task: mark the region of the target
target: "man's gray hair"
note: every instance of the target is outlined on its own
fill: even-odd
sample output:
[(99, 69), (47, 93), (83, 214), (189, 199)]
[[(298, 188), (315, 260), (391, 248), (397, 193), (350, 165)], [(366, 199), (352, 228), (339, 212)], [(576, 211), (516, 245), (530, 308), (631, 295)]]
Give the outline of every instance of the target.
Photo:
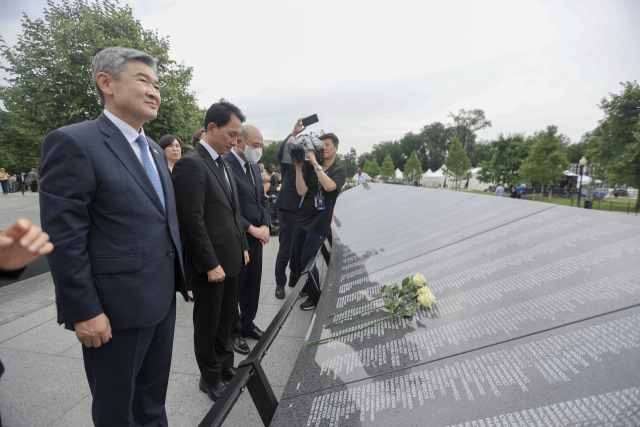
[(119, 80), (126, 65), (126, 62), (130, 60), (137, 60), (149, 66), (152, 70), (158, 79), (157, 64), (156, 59), (150, 55), (134, 49), (122, 47), (110, 47), (99, 52), (94, 58), (92, 62), (91, 69), (93, 82), (101, 102), (104, 103), (104, 96), (97, 83), (97, 75), (102, 72), (106, 73)]
[(245, 143), (250, 134), (250, 130), (249, 125), (242, 125), (241, 138)]

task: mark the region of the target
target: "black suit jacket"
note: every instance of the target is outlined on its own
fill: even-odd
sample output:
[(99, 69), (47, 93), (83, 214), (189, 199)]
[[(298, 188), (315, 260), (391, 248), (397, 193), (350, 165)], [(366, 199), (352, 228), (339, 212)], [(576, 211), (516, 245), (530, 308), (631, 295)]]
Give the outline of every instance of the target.
[(289, 134), (282, 143), (277, 152), (277, 156), (281, 169), (281, 189), (276, 200), (276, 208), (297, 212), (301, 201), (301, 196), (297, 194), (296, 183), (295, 165), (282, 162), (284, 152), (287, 142), (291, 136), (291, 134)]
[(161, 321), (170, 309), (177, 287), (187, 299), (180, 250), (181, 246), (172, 185), (164, 151), (147, 137), (165, 197), (166, 212), (143, 166), (123, 134), (103, 113), (95, 120), (67, 126), (49, 133), (42, 144), (42, 169), (39, 196), (42, 229), (49, 234), (55, 250), (47, 255), (53, 278), (58, 305), (58, 321), (71, 329), (75, 323), (91, 319), (104, 312), (115, 330), (151, 326)]
[(205, 147), (199, 144), (187, 153), (174, 165), (172, 176), (179, 222), (185, 242), (185, 272), (188, 280), (199, 281), (207, 281), (207, 271), (214, 269), (220, 265), (228, 278), (237, 275), (244, 263), (243, 251), (249, 249), (243, 225), (235, 178), (229, 164), (225, 162), (231, 186), (231, 192), (224, 175)]
[(255, 187), (250, 183), (246, 174), (246, 170), (241, 166), (237, 158), (232, 152), (222, 157), (231, 165), (237, 186), (244, 229), (246, 233), (250, 226), (259, 227), (264, 225), (271, 226), (268, 205), (268, 200), (264, 194), (264, 188), (261, 180), (260, 169), (256, 164), (250, 164), (250, 168), (253, 178), (253, 182), (257, 184)]

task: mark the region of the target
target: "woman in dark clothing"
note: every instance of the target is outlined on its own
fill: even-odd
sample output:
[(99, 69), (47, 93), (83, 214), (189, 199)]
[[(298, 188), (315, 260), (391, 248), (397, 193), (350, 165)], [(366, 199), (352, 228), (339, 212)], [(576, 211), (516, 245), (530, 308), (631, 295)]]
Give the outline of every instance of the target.
[(269, 182), (265, 187), (265, 194), (268, 198), (272, 195), (277, 194), (277, 192), (280, 186), (281, 180), (281, 175), (277, 173), (274, 173), (271, 177)]
[[(158, 141), (158, 145), (162, 148), (165, 153), (167, 157), (168, 165), (169, 170), (172, 172), (174, 164), (180, 159), (183, 152), (183, 148), (182, 144), (180, 140), (176, 135), (168, 134), (161, 137)], [(191, 285), (189, 281), (186, 281), (187, 288), (189, 297), (192, 302), (193, 300), (193, 293), (191, 289)]]

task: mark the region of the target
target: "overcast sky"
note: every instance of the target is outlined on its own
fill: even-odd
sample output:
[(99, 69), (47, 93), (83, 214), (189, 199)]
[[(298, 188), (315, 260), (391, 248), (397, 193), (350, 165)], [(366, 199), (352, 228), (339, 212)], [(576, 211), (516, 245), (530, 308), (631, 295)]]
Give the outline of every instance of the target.
[[(321, 122), (309, 128), (338, 134), (343, 152), (353, 145), (359, 154), (381, 141), (394, 140), (435, 121), (449, 123), (449, 111), (482, 108), (494, 126), (479, 133), (480, 139), (493, 139), (500, 133), (533, 132), (553, 123), (575, 143), (603, 117), (597, 103), (611, 92), (620, 92), (619, 82), (637, 80), (640, 76), (640, 0), (520, 1), (512, 0), (380, 1), (324, 0), (320, 2), (280, 1), (129, 0), (135, 16), (146, 29), (157, 29), (160, 36), (170, 36), (172, 58), (195, 68), (192, 89), (196, 92), (199, 105), (206, 108), (222, 96), (237, 104), (247, 116), (248, 122), (261, 128), (265, 139), (282, 139), (290, 132), (296, 119), (317, 113)], [(42, 16), (45, 0), (0, 0), (0, 34), (13, 46), (20, 31), (21, 11), (33, 18)]]

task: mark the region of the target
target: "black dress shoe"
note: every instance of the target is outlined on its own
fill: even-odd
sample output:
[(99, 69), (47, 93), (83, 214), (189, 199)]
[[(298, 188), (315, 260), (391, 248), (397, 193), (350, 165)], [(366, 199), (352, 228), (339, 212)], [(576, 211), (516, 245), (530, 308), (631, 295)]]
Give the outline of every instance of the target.
[(264, 332), (261, 330), (256, 326), (252, 331), (243, 334), (244, 337), (248, 337), (252, 338), (256, 340), (260, 340), (262, 337)]
[(234, 367), (232, 367), (226, 370), (222, 370), (221, 376), (228, 382), (230, 382), (236, 373), (237, 371), (238, 370)]
[(215, 402), (219, 398), (221, 394), (224, 390), (227, 384), (227, 382), (221, 377), (214, 385), (210, 385), (204, 381), (204, 380), (201, 376), (199, 383), (199, 389), (203, 392), (207, 394), (211, 400)]
[(275, 297), (279, 299), (284, 299), (285, 297), (285, 291), (284, 287), (277, 287), (275, 291)]
[(238, 353), (244, 355), (245, 355), (249, 354), (250, 350), (250, 349), (246, 342), (242, 337), (237, 337), (239, 338), (234, 338), (230, 339), (230, 343), (233, 350)]

